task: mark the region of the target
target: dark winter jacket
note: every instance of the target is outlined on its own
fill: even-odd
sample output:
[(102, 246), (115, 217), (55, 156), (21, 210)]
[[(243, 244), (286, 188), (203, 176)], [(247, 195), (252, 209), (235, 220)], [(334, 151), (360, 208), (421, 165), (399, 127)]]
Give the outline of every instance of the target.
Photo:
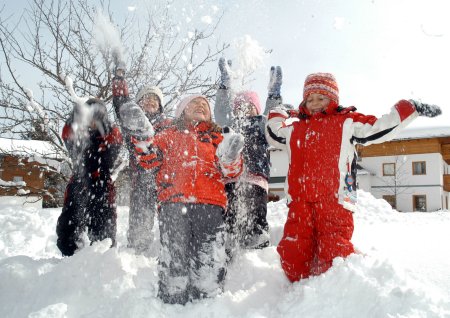
[[(269, 146), (264, 133), (266, 121), (266, 117), (261, 115), (244, 118), (236, 118), (233, 114), (233, 107), (232, 103), (233, 95), (230, 90), (221, 88), (216, 92), (216, 102), (214, 110), (215, 120), (220, 124), (224, 126), (230, 126), (235, 131), (244, 135), (245, 144), (243, 150), (243, 154), (245, 171), (244, 176), (249, 174), (262, 177), (268, 180), (270, 173), (270, 157)], [(280, 105), (281, 99), (268, 99), (266, 101), (265, 115), (270, 110)]]
[(105, 135), (103, 135), (97, 130), (88, 129), (83, 137), (74, 132), (71, 120), (69, 120), (63, 128), (62, 137), (73, 163), (73, 171), (74, 177), (92, 181), (101, 180), (108, 180), (111, 175), (114, 163), (117, 158), (122, 142), (122, 137), (118, 128), (110, 126), (106, 129)]
[(234, 131), (241, 133), (244, 137), (245, 142), (244, 147), (242, 152), (245, 165), (245, 171), (254, 175), (262, 176), (267, 179), (269, 178), (270, 170), (270, 154), (268, 150), (269, 145), (264, 134), (264, 129), (266, 122), (266, 118), (261, 115), (248, 117), (235, 121), (232, 127)]

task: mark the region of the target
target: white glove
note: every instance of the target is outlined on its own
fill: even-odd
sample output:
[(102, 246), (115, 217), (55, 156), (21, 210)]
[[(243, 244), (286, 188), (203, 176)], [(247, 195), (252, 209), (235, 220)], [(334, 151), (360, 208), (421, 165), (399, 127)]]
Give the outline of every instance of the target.
[(229, 163), (234, 161), (238, 158), (242, 151), (244, 146), (244, 138), (242, 134), (234, 132), (231, 128), (225, 127), (223, 130), (223, 135), (224, 139), (222, 141), (219, 145), (217, 150), (217, 154), (221, 161), (224, 162)]
[(123, 104), (120, 108), (119, 113), (122, 125), (122, 127), (128, 131), (132, 135), (136, 137), (150, 137), (154, 135), (154, 130), (152, 125), (139, 105), (133, 102), (128, 102)]

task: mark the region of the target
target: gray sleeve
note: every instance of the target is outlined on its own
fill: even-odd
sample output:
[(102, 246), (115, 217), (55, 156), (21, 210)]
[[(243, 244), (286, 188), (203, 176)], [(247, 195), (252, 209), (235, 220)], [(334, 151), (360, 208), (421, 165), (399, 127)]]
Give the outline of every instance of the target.
[(217, 90), (214, 111), (215, 122), (221, 126), (231, 126), (233, 118), (232, 109), (232, 98), (230, 89), (224, 89), (220, 88)]
[(265, 114), (267, 116), (270, 111), (282, 105), (282, 98), (281, 96), (278, 98), (269, 98), (269, 96), (266, 100), (266, 104), (264, 112), (264, 116)]

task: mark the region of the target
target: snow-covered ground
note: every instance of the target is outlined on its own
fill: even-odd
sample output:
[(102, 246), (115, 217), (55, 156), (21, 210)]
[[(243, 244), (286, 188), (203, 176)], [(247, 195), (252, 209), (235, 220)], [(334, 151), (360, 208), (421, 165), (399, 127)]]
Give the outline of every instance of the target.
[(359, 211), (355, 213), (355, 231), (353, 241), (360, 253), (344, 259), (336, 259), (332, 268), (324, 274), (292, 284), (287, 281), (281, 269), (275, 247), (281, 236), (287, 210), (284, 202), (270, 203), (269, 218), (273, 246), (262, 250), (242, 251), (228, 271), (225, 292), (217, 298), (190, 303), (185, 306), (164, 304), (156, 297), (157, 285), (157, 257), (135, 256), (132, 250), (126, 248), (127, 207), (119, 207), (118, 232), (118, 248), (108, 249), (109, 242), (102, 242), (86, 247), (71, 258), (61, 258), (55, 244), (55, 224), (61, 209), (42, 209), (36, 206), (24, 206), (15, 198), (0, 198), (0, 317), (46, 317), (270, 317), (450, 317), (450, 213), (400, 213), (393, 211), (385, 201), (375, 199), (369, 194), (360, 191)]

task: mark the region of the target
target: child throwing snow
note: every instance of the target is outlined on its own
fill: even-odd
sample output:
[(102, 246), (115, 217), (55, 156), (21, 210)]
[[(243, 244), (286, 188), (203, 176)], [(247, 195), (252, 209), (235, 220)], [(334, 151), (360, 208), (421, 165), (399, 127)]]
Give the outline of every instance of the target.
[(241, 135), (231, 132), (222, 134), (220, 127), (211, 122), (211, 113), (208, 100), (199, 94), (183, 98), (177, 108), (173, 125), (155, 136), (146, 152), (139, 144), (136, 149), (139, 155), (141, 166), (147, 169), (155, 169), (158, 194), (161, 250), (159, 260), (159, 296), (164, 302), (183, 304), (191, 300), (214, 296), (222, 291), (225, 272), (224, 225), (223, 216), (227, 201), (224, 183), (224, 177), (235, 177), (242, 171), (242, 161), (240, 153), (243, 146), (243, 139)]
[(111, 177), (112, 169), (122, 144), (122, 137), (118, 128), (111, 125), (107, 115), (106, 105), (99, 99), (90, 99), (83, 105), (76, 105), (74, 111), (63, 128), (62, 137), (64, 141), (73, 165), (73, 174), (66, 188), (63, 210), (57, 221), (57, 245), (64, 256), (71, 256), (81, 245), (83, 232), (87, 230), (88, 237), (91, 242), (98, 241), (108, 238), (112, 240), (112, 245), (115, 245), (116, 229), (115, 187)]
[[(131, 143), (131, 138), (138, 140), (146, 140), (151, 133), (158, 133), (170, 124), (170, 120), (165, 117), (163, 110), (163, 96), (162, 92), (158, 87), (152, 86), (145, 86), (140, 89), (136, 96), (136, 104), (129, 99), (128, 91), (128, 87), (124, 76), (124, 65), (116, 70), (116, 75), (113, 79), (113, 104), (120, 121), (128, 148), (131, 148), (130, 155), (130, 172), (131, 186), (130, 193), (129, 226), (127, 234), (128, 242), (128, 247), (133, 248), (137, 254), (142, 254), (149, 255), (153, 239), (152, 232), (157, 204), (156, 186), (153, 173), (142, 168), (138, 163), (134, 153), (134, 147)], [(138, 126), (139, 121), (134, 119), (133, 114), (141, 110), (153, 126), (154, 132)]]
[[(225, 217), (228, 235), (227, 244), (227, 251), (229, 258), (233, 257), (236, 241), (242, 248), (262, 248), (269, 245), (269, 228), (267, 220), (267, 208), (268, 182), (270, 170), (270, 160), (269, 147), (264, 134), (264, 129), (266, 122), (266, 117), (262, 115), (260, 100), (256, 92), (250, 91), (245, 91), (237, 93), (233, 100), (230, 84), (229, 68), (231, 65), (230, 61), (226, 64), (222, 57), (219, 61), (219, 67), (221, 74), (220, 85), (216, 95), (215, 118), (222, 125), (230, 126), (237, 132), (241, 133), (244, 137), (243, 157), (244, 161), (244, 171), (238, 178), (228, 179), (226, 185), (228, 205)], [(281, 68), (271, 69), (271, 80), (269, 86), (269, 98), (266, 104), (266, 111), (281, 103), (281, 97), (279, 93), (281, 84)]]
[(345, 257), (354, 252), (354, 248), (351, 242), (354, 227), (352, 214), (349, 210), (356, 201), (352, 168), (355, 157), (355, 144), (369, 145), (375, 143), (381, 143), (395, 137), (397, 133), (418, 116), (434, 117), (442, 113), (439, 107), (412, 100), (402, 100), (395, 104), (390, 113), (378, 118), (357, 113), (354, 107), (342, 108), (339, 104), (338, 87), (333, 75), (328, 73), (315, 73), (306, 77), (303, 93), (303, 100), (299, 107), (299, 111), (290, 113), (280, 110), (271, 111), (265, 133), (270, 143), (276, 147), (286, 149), (289, 157), (289, 167), (286, 183), (286, 192), (289, 210), (282, 238), (277, 248), (283, 270), (291, 282), (314, 275), (318, 275), (331, 268), (334, 257)]

